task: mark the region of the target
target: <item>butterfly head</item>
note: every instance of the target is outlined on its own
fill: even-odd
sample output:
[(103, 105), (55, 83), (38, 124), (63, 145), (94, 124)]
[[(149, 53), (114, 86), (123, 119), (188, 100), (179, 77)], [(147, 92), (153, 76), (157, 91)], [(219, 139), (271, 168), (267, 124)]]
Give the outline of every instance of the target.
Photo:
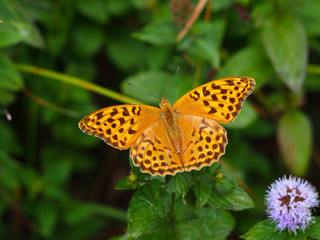
[(171, 107), (171, 105), (169, 101), (165, 98), (161, 98), (161, 100), (160, 104), (159, 104), (161, 109), (163, 109), (167, 107)]

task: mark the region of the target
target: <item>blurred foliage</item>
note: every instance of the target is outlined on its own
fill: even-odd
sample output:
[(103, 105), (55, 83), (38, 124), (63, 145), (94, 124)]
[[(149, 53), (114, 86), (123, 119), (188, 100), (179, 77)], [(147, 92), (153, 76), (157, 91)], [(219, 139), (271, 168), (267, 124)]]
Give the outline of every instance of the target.
[(320, 218), (318, 217), (317, 217), (314, 224), (308, 229), (305, 232), (299, 231), (295, 234), (291, 234), (287, 231), (281, 231), (280, 233), (276, 231), (274, 231), (274, 224), (269, 220), (265, 220), (261, 222), (260, 222), (251, 228), (247, 233), (240, 237), (247, 240), (252, 239), (269, 239), (286, 240), (307, 239), (319, 239), (320, 237)]
[[(266, 187), (276, 178), (285, 174), (293, 174), (309, 179), (315, 186), (319, 186), (320, 154), (319, 102), (320, 82), (320, 2), (316, 0), (208, 0), (166, 0), (130, 0), (126, 1), (110, 0), (0, 0), (0, 102), (4, 111), (0, 113), (0, 239), (124, 239), (128, 238), (151, 239), (221, 239), (241, 237), (245, 239), (291, 239), (284, 232), (278, 236), (268, 221), (263, 221), (266, 217), (263, 204)], [(172, 103), (190, 89), (213, 79), (239, 75), (255, 78), (257, 85), (252, 95), (247, 99), (239, 116), (234, 123), (227, 125), (229, 143), (221, 165), (217, 163), (198, 172), (180, 173), (173, 177), (152, 177), (133, 166), (127, 151), (121, 152), (106, 145), (101, 141), (83, 134), (77, 127), (78, 121), (87, 114), (102, 107), (122, 103), (143, 103), (157, 106), (159, 100), (128, 85), (129, 82), (159, 97), (164, 96), (178, 66), (182, 66), (167, 96)], [(311, 229), (302, 234), (301, 239), (311, 238), (319, 239), (319, 217)], [(9, 110), (13, 121), (6, 120), (5, 109)]]

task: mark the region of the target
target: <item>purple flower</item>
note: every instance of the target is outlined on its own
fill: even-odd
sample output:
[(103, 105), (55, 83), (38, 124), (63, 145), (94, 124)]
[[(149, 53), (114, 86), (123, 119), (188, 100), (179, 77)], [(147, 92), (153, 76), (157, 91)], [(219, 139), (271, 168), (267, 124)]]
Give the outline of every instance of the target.
[(309, 223), (313, 221), (313, 217), (311, 215), (311, 207), (317, 207), (319, 203), (318, 194), (313, 186), (306, 181), (299, 178), (294, 177), (290, 176), (288, 180), (285, 175), (282, 179), (280, 178), (273, 183), (269, 188), (267, 192), (266, 198), (267, 210), (268, 215), (273, 221), (277, 223), (276, 227), (281, 231), (287, 228), (290, 231), (292, 231), (296, 234), (297, 229), (305, 230)]

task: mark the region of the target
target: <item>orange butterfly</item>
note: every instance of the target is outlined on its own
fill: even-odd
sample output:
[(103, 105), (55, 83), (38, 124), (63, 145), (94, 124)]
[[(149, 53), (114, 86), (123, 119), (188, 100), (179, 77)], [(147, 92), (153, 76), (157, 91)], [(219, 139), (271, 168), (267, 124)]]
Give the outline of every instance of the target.
[(241, 110), (241, 106), (246, 97), (252, 92), (255, 86), (254, 79), (247, 77), (230, 77), (212, 81), (196, 88), (187, 93), (171, 106), (168, 100), (161, 98), (160, 108), (144, 105), (121, 105), (104, 108), (96, 111), (83, 118), (79, 123), (79, 128), (85, 133), (101, 138), (108, 144), (121, 150), (131, 148), (131, 156), (135, 166), (139, 166), (142, 172), (147, 172), (153, 175), (174, 175), (178, 172), (198, 170), (219, 160), (220, 156), (224, 154), (227, 143), (227, 135), (225, 129), (216, 122), (229, 123), (235, 119)]

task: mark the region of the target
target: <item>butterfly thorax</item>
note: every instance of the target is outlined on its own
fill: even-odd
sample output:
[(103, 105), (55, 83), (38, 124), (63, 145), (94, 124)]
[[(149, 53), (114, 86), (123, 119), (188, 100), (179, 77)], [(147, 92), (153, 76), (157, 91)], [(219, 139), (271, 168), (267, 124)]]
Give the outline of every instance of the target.
[(160, 107), (162, 111), (161, 114), (164, 119), (165, 119), (166, 127), (171, 142), (175, 149), (175, 152), (180, 153), (181, 151), (180, 134), (179, 129), (177, 126), (174, 109), (168, 100), (164, 98), (162, 98), (160, 103)]

